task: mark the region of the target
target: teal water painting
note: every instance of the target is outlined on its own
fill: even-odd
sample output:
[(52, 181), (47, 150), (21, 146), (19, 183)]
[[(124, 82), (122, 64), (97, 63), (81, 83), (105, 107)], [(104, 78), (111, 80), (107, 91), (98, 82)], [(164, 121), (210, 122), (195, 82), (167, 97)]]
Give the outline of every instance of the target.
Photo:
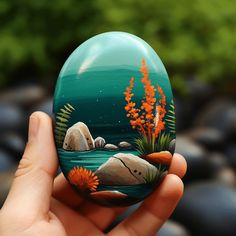
[(165, 67), (156, 53), (146, 42), (136, 36), (122, 32), (108, 32), (96, 36), (86, 41), (75, 50), (66, 61), (60, 73), (56, 86), (54, 100), (55, 128), (54, 132), (61, 169), (67, 179), (75, 189), (87, 199), (106, 206), (124, 206), (140, 202), (154, 191), (168, 171), (175, 148), (175, 115), (173, 97), (171, 87)]

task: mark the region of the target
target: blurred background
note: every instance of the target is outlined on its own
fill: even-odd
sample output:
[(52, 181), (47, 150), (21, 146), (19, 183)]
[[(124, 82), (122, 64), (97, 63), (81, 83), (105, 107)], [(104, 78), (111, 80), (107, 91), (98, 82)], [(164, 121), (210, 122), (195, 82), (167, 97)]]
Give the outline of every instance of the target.
[[(118, 0), (114, 1), (106, 0), (87, 1), (83, 0), (56, 0), (52, 1), (0, 0), (0, 206), (4, 203), (12, 178), (12, 174), (22, 154), (27, 137), (27, 127), (28, 117), (32, 111), (41, 110), (52, 115), (52, 100), (55, 82), (63, 64), (72, 51), (85, 40), (99, 33), (107, 31), (124, 31), (132, 33), (144, 39), (155, 49), (165, 65), (170, 77), (175, 97), (177, 121), (177, 144), (176, 151), (184, 155), (188, 164), (188, 172), (184, 180), (186, 186), (184, 196), (171, 218), (163, 227), (157, 236), (236, 236), (236, 98), (236, 2), (232, 0), (197, 0), (193, 1), (183, 0)], [(128, 211), (134, 210), (135, 206)]]

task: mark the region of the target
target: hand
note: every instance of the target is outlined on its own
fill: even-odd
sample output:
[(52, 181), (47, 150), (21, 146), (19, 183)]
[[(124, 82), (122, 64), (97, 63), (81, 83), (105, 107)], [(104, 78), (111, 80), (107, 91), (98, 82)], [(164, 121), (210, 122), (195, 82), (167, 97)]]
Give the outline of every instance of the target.
[[(105, 235), (104, 231), (113, 221), (117, 216), (123, 212), (127, 208), (106, 208), (89, 202), (84, 199), (74, 192), (61, 173), (54, 181), (58, 165), (57, 156), (53, 136), (51, 119), (45, 114), (41, 112), (36, 112), (31, 115), (30, 119), (28, 141), (25, 151), (15, 175), (13, 183), (5, 203), (0, 212), (0, 235), (3, 236), (29, 236), (33, 235), (48, 236), (76, 235), (89, 236), (98, 236)], [(111, 236), (134, 236), (143, 235), (147, 236), (154, 235), (171, 214), (182, 195), (183, 191), (183, 184), (181, 180), (186, 171), (186, 163), (183, 157), (179, 154), (175, 154), (170, 168), (170, 172), (165, 178), (158, 189), (149, 197), (140, 206), (134, 213), (107, 234)]]

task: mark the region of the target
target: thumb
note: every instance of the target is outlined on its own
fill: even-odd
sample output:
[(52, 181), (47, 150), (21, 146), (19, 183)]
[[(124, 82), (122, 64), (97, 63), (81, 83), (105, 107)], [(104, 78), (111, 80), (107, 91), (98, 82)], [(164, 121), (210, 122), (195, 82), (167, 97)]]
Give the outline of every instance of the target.
[(32, 214), (31, 217), (44, 216), (49, 212), (50, 200), (52, 191), (53, 181), (58, 165), (52, 130), (52, 122), (49, 116), (42, 112), (35, 112), (30, 116), (28, 138), (28, 142), (25, 151), (17, 169), (13, 183), (8, 196), (2, 210), (6, 207), (8, 212), (13, 210), (13, 215), (24, 216), (28, 214)]

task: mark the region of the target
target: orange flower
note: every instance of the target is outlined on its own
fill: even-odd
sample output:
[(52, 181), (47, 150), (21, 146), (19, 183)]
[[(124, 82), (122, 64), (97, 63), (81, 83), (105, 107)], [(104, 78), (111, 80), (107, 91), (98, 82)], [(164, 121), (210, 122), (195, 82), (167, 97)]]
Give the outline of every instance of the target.
[[(143, 76), (141, 81), (144, 85), (144, 98), (141, 102), (141, 106), (140, 109), (136, 108), (136, 104), (132, 101), (132, 97), (135, 95), (131, 92), (134, 86), (134, 77), (131, 78), (129, 86), (124, 93), (125, 95), (125, 100), (127, 103), (125, 108), (127, 115), (130, 119), (130, 123), (133, 129), (137, 129), (140, 134), (147, 137), (150, 140), (157, 137), (161, 131), (165, 128), (165, 123), (163, 120), (166, 113), (165, 107), (166, 105), (166, 98), (161, 87), (157, 85), (157, 89), (151, 84), (151, 80), (149, 78), (148, 68), (144, 59), (143, 58), (141, 65), (140, 71)], [(155, 105), (156, 101), (155, 92), (158, 91), (160, 98), (157, 105)]]
[(166, 108), (165, 110), (166, 102), (166, 98), (163, 91), (161, 87), (157, 85), (158, 91), (160, 95), (160, 99), (156, 108), (156, 112), (155, 129), (155, 137), (157, 138), (159, 134), (165, 127), (165, 122), (163, 120), (166, 113)]
[(136, 128), (141, 132), (143, 132), (144, 131), (142, 126), (141, 119), (140, 120), (139, 115), (140, 109), (135, 108), (135, 103), (131, 101), (131, 99), (134, 94), (133, 95), (132, 91), (134, 84), (134, 77), (132, 77), (130, 81), (130, 83), (129, 87), (126, 88), (126, 92), (124, 92), (126, 103), (127, 101), (127, 106), (126, 104), (125, 109), (127, 113), (127, 117), (130, 117), (130, 123), (132, 127), (132, 128)]
[(71, 184), (75, 185), (79, 190), (84, 191), (88, 191), (86, 190), (92, 191), (96, 191), (97, 187), (99, 183), (98, 177), (90, 170), (85, 169), (87, 168), (77, 167), (74, 167), (70, 172), (69, 171), (68, 178)]
[(143, 113), (142, 113), (145, 118), (144, 128), (146, 132), (146, 136), (151, 140), (152, 139), (153, 129), (154, 116), (153, 111), (154, 105), (156, 101), (155, 94), (156, 90), (152, 84), (151, 86), (151, 81), (148, 76), (148, 68), (145, 62), (145, 60), (142, 60), (142, 64), (140, 70), (141, 74), (142, 72), (143, 77), (141, 80), (141, 81), (144, 85), (144, 98), (141, 102), (141, 109), (143, 109)]

